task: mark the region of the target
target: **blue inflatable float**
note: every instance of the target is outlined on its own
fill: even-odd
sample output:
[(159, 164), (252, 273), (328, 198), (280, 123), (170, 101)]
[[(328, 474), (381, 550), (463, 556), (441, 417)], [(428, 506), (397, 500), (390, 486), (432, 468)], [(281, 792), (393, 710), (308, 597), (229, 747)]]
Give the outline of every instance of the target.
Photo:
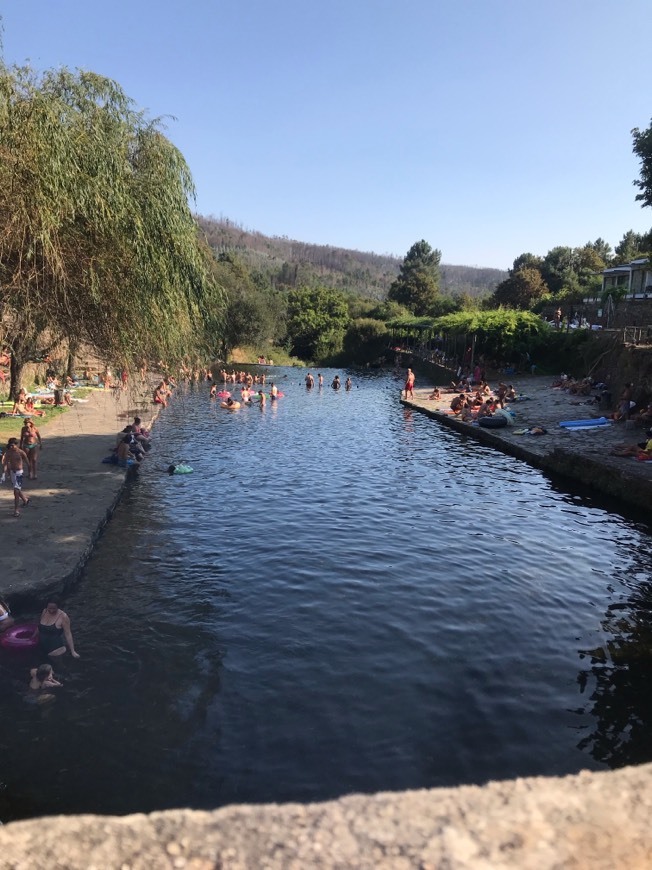
[(564, 421), (559, 423), (559, 427), (570, 428), (589, 428), (608, 425), (612, 422), (607, 418), (601, 417), (596, 419), (589, 419), (570, 421)]

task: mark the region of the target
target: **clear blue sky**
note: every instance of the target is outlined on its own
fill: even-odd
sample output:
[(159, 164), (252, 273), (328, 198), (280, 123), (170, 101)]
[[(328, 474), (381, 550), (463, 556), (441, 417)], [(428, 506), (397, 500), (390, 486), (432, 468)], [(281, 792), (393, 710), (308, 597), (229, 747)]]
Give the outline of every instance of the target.
[(155, 116), (168, 114), (167, 134), (188, 160), (197, 189), (196, 211), (224, 217), (265, 234), (401, 256), (421, 237), (442, 251), (442, 262), (505, 268), (522, 252), (544, 254), (555, 245), (577, 246), (601, 236), (614, 247), (629, 228), (644, 233), (652, 227), (652, 211), (634, 202), (639, 167), (632, 151), (631, 128), (648, 126), (652, 113), (649, 37), (652, 20), (650, 0), (278, 0), (114, 0), (110, 4), (78, 0), (16, 0), (1, 3), (5, 61), (43, 69), (60, 66), (87, 68), (117, 80), (135, 103)]

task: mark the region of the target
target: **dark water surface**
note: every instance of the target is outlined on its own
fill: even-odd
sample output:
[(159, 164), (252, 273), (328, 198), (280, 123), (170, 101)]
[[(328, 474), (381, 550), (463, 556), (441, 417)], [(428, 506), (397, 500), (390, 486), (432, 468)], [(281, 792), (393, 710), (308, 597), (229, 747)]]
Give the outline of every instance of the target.
[[(559, 486), (535, 469), (446, 430), (398, 405), (399, 383), (387, 374), (355, 375), (353, 392), (305, 391), (301, 369), (276, 371), (286, 396), (273, 406), (226, 412), (209, 401), (207, 384), (181, 389), (155, 428), (153, 452), (108, 527), (80, 583), (65, 599), (81, 660), (65, 659), (58, 670), (65, 683), (54, 703), (39, 709), (24, 700), (29, 654), (0, 655), (2, 693), (0, 818), (75, 812), (125, 813), (178, 806), (215, 807), (226, 803), (324, 799), (348, 793), (474, 783), (520, 775), (561, 774), (652, 759), (652, 605), (650, 528)], [(184, 458), (196, 468), (193, 475), (168, 477), (161, 469)]]

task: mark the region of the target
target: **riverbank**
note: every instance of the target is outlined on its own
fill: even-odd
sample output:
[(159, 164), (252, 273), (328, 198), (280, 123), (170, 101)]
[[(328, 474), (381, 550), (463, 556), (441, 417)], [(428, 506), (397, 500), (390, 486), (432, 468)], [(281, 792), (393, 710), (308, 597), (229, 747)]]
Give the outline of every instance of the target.
[[(62, 589), (76, 578), (89, 557), (96, 539), (119, 501), (126, 479), (125, 471), (114, 465), (101, 463), (115, 445), (118, 432), (138, 414), (147, 426), (155, 417), (148, 383), (123, 390), (92, 391), (85, 402), (76, 402), (72, 408), (40, 427), (43, 446), (39, 459), (38, 480), (24, 479), (24, 492), (30, 501), (17, 518), (13, 516), (13, 493), (9, 479), (0, 489), (0, 544), (3, 554), (3, 575), (0, 594), (15, 605)], [(17, 417), (15, 435), (19, 434), (23, 420)]]
[[(423, 412), (441, 424), (525, 461), (534, 466), (566, 477), (581, 483), (602, 494), (619, 499), (625, 504), (649, 513), (652, 509), (652, 462), (640, 462), (633, 458), (613, 456), (610, 451), (620, 443), (634, 444), (645, 439), (645, 428), (639, 424), (631, 428), (622, 423), (590, 428), (565, 428), (559, 426), (560, 421), (577, 420), (590, 421), (603, 415), (597, 405), (589, 402), (589, 397), (573, 395), (551, 385), (551, 378), (530, 376), (513, 381), (516, 391), (528, 399), (507, 405), (515, 413), (514, 425), (499, 429), (484, 429), (476, 424), (466, 423), (450, 414), (450, 404), (456, 393), (442, 393), (440, 400), (429, 400), (432, 389), (416, 389), (414, 399), (400, 401), (405, 406)], [(547, 431), (542, 435), (517, 434), (523, 430), (541, 426)]]

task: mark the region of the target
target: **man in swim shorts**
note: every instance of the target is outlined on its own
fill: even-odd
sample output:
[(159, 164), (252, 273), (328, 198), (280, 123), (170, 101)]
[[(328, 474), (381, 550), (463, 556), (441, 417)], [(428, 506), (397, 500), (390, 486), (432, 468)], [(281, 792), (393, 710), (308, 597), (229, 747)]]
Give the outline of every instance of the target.
[(20, 502), (24, 507), (29, 504), (30, 499), (25, 497), (22, 492), (22, 486), (24, 463), (30, 464), (25, 452), (19, 448), (17, 437), (9, 438), (6, 451), (3, 457), (3, 467), (2, 482), (4, 482), (7, 471), (9, 471), (13, 488), (14, 498), (14, 517), (20, 516), (19, 507)]

